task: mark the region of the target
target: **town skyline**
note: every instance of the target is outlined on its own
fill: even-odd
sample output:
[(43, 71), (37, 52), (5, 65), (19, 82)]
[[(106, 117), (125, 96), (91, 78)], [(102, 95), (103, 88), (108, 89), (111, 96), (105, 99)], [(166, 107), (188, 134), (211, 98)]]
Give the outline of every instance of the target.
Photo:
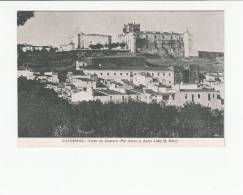
[(18, 43), (26, 43), (36, 45), (52, 45), (54, 46), (68, 43), (70, 38), (74, 36), (77, 32), (77, 26), (79, 30), (85, 33), (107, 34), (112, 36), (112, 41), (116, 43), (118, 36), (122, 31), (123, 25), (132, 22), (141, 23), (141, 31), (162, 31), (183, 33), (188, 29), (193, 35), (193, 43), (195, 51), (196, 50), (217, 51), (224, 52), (224, 11), (199, 11), (195, 12), (191, 11), (155, 11), (153, 12), (35, 12), (35, 16), (27, 21), (25, 25), (18, 27)]

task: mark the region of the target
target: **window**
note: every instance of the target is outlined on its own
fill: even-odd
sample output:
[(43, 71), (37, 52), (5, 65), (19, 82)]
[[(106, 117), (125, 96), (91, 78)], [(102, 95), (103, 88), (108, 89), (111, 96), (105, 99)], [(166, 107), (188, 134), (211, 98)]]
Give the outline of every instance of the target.
[(126, 73), (127, 76), (130, 74)]
[(109, 76), (109, 73), (107, 73), (107, 76)]
[(103, 74), (104, 73), (100, 73), (101, 77)]
[(110, 96), (110, 100), (112, 100), (112, 96)]
[(154, 73), (152, 73), (152, 76), (154, 76)]
[(113, 74), (116, 75), (116, 73)]
[(163, 73), (163, 76), (165, 76), (165, 73)]
[(185, 99), (187, 99), (187, 94), (185, 94)]
[(157, 38), (155, 34), (154, 37), (155, 40)]
[(156, 74), (159, 76), (160, 74), (161, 73)]
[(198, 98), (200, 98), (200, 94), (198, 94)]
[(170, 72), (169, 75), (170, 76), (171, 76)]
[(125, 99), (123, 95), (122, 98), (123, 103)]
[(213, 97), (214, 99), (214, 94), (212, 95)]
[(122, 76), (122, 73), (119, 74)]
[(211, 99), (211, 97), (209, 93), (208, 95), (208, 101), (212, 100)]
[(169, 84), (171, 84), (171, 81), (169, 81)]

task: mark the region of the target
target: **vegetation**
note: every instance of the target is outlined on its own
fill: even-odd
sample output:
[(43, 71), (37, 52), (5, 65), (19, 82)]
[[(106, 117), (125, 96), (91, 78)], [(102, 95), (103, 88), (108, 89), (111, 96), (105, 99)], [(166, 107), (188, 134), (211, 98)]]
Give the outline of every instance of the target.
[(34, 17), (34, 12), (32, 11), (18, 11), (17, 14), (17, 25), (20, 26), (24, 25), (27, 21), (29, 19), (33, 17)]
[(116, 43), (105, 44), (105, 45), (98, 43), (94, 45), (91, 44), (89, 47), (89, 48), (94, 49), (99, 49), (106, 48), (111, 49), (120, 47), (120, 48), (124, 49), (126, 45), (127, 44), (123, 43), (115, 42)]
[(56, 53), (54, 50), (48, 51), (44, 50), (40, 51), (34, 51), (22, 52), (18, 47), (18, 68), (30, 68), (36, 71), (40, 71), (61, 70), (65, 70), (74, 69), (74, 61), (79, 58), (77, 58), (75, 52), (60, 52)]
[(104, 104), (98, 101), (82, 102), (77, 105), (70, 104), (65, 100), (60, 99), (54, 91), (46, 88), (41, 84), (36, 81), (32, 81), (21, 78), (18, 79), (18, 133), (19, 137), (224, 137), (223, 129), (224, 119), (224, 115), (223, 111), (215, 110), (195, 104), (189, 104), (181, 108), (173, 106), (166, 106), (162, 107), (157, 104), (151, 104), (132, 102), (117, 104), (112, 103)]

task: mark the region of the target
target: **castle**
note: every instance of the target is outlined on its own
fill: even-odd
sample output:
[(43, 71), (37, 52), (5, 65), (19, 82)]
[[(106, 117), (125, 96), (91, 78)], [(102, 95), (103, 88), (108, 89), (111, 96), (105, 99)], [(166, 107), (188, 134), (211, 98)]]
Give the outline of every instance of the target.
[(119, 41), (126, 44), (127, 48), (133, 53), (155, 53), (161, 56), (186, 57), (191, 56), (192, 52), (192, 34), (188, 30), (184, 33), (169, 32), (155, 31), (140, 31), (140, 24), (133, 23), (129, 23), (124, 25), (123, 29), (123, 33), (118, 36)]
[(112, 40), (112, 37), (110, 35), (96, 34), (86, 34), (81, 32), (79, 33), (78, 34), (77, 39), (74, 40), (75, 46), (76, 44), (76, 49), (86, 49), (90, 47), (90, 45), (94, 45), (98, 44), (107, 45), (111, 44)]

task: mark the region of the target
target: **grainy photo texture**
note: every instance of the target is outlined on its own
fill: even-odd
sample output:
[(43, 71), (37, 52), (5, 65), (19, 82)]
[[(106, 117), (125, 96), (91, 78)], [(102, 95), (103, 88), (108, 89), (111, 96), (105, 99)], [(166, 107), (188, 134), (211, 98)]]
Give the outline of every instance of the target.
[(167, 138), (224, 138), (224, 11), (128, 11), (76, 12), (18, 11), (17, 15), (18, 91), (18, 138), (25, 138)]

